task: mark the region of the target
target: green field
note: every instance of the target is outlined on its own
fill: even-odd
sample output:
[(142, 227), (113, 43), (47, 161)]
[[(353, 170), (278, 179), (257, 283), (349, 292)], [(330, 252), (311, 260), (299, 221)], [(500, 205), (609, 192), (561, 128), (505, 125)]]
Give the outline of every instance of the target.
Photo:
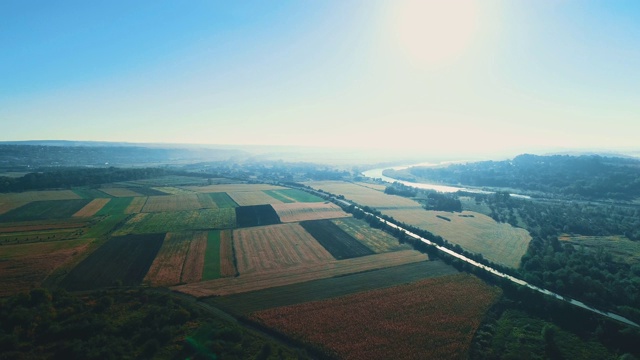
[(205, 256), (202, 278), (202, 280), (209, 280), (216, 279), (221, 277), (220, 266), (220, 230), (210, 231), (208, 234)]
[(127, 215), (121, 214), (115, 214), (113, 215), (105, 216), (97, 223), (89, 228), (87, 232), (83, 236), (83, 238), (99, 238), (105, 236), (117, 225), (125, 219), (126, 219)]
[(617, 262), (624, 263), (632, 265), (640, 263), (640, 243), (636, 241), (632, 241), (623, 236), (573, 236), (565, 234), (559, 237), (559, 240), (572, 244), (577, 249), (581, 248), (586, 250), (595, 252), (602, 251), (612, 255), (612, 259)]
[(398, 239), (386, 232), (379, 229), (375, 229), (371, 227), (365, 221), (354, 218), (344, 218), (331, 220), (331, 221), (348, 234), (361, 242), (373, 251), (378, 253), (411, 249), (412, 247), (407, 244), (400, 244)]
[(82, 199), (78, 200), (65, 200), (43, 201), (35, 201), (12, 210), (0, 216), (0, 222), (10, 222), (23, 221), (38, 220), (59, 219), (68, 218), (91, 201), (87, 199)]
[(84, 199), (105, 198), (110, 198), (113, 197), (103, 192), (96, 189), (82, 188), (76, 188), (72, 190), (72, 191)]
[(295, 202), (295, 200), (282, 194), (277, 191), (273, 190), (264, 190), (263, 192), (272, 197), (284, 203), (291, 203)]
[(208, 209), (189, 211), (163, 212), (161, 213), (144, 213), (138, 214), (127, 221), (122, 228), (119, 229), (113, 234), (119, 236), (129, 234), (161, 233), (191, 230), (228, 229), (235, 227), (236, 223), (235, 210), (231, 208), (223, 209)]
[(304, 191), (296, 189), (286, 189), (282, 190), (265, 190), (264, 192), (273, 197), (286, 203), (295, 202), (321, 202), (326, 201), (314, 195)]
[(271, 308), (331, 298), (369, 290), (389, 287), (424, 279), (457, 273), (457, 270), (441, 261), (423, 261), (414, 263), (343, 276), (310, 281), (239, 294), (208, 298), (206, 301), (228, 312), (239, 314), (249, 314), (253, 312)]
[(124, 197), (122, 198), (113, 198), (95, 215), (121, 215), (125, 213), (125, 210), (129, 205), (133, 199), (132, 197)]
[(213, 200), (219, 208), (234, 208), (238, 206), (238, 205), (227, 193), (221, 192), (219, 193), (208, 193), (208, 194)]

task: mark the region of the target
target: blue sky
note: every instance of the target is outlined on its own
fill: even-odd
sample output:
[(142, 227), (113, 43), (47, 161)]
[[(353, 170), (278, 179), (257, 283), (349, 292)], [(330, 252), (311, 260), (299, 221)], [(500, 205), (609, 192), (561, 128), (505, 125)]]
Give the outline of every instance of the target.
[(366, 0), (342, 1), (17, 1), (0, 1), (0, 140), (51, 139), (216, 144), (307, 145), (389, 148), (411, 151), (476, 153), (533, 151), (554, 148), (639, 148), (640, 118), (640, 1), (468, 1)]

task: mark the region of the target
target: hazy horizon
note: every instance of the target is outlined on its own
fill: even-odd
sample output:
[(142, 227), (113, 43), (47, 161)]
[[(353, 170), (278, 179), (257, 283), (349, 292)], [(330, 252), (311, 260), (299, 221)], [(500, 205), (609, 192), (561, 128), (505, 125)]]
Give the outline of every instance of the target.
[(14, 1), (0, 3), (0, 44), (4, 50), (0, 62), (0, 142), (40, 139), (83, 141), (254, 146), (308, 146), (445, 155), (511, 156), (523, 152), (590, 150), (637, 151), (640, 105), (640, 3), (630, 1), (602, 2), (410, 1), (244, 2), (134, 2), (33, 4)]

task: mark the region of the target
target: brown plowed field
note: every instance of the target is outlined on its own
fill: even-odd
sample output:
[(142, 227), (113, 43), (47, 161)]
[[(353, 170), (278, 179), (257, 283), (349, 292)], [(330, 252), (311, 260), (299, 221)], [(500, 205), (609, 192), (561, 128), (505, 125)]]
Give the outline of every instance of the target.
[(200, 281), (202, 277), (207, 241), (208, 232), (194, 232), (190, 242), (188, 252), (183, 266), (181, 278), (181, 283), (191, 283)]
[(84, 240), (70, 240), (62, 241), (37, 243), (18, 245), (10, 245), (0, 247), (0, 279), (0, 296), (6, 296), (15, 294), (18, 292), (26, 291), (32, 288), (41, 286), (43, 282), (54, 270), (80, 256), (89, 246), (91, 242)]
[(220, 277), (231, 277), (237, 275), (237, 271), (234, 260), (233, 248), (232, 239), (232, 234), (231, 230), (222, 230), (220, 233)]
[(402, 251), (373, 255), (345, 260), (337, 260), (311, 265), (302, 265), (290, 268), (225, 278), (172, 287), (171, 289), (198, 297), (221, 296), (293, 284), (312, 280), (328, 278), (377, 269), (423, 261), (428, 259), (427, 255), (413, 250)]
[(10, 201), (12, 202), (6, 201), (8, 202), (0, 202), (0, 215), (5, 213), (9, 211), (24, 205), (28, 203), (28, 201)]
[(343, 359), (462, 359), (467, 357), (472, 338), (490, 306), (497, 300), (501, 293), (499, 288), (489, 286), (477, 278), (467, 274), (433, 278), (410, 284), (366, 292), (330, 299), (271, 309), (254, 313), (253, 318), (267, 326), (274, 328), (298, 340), (321, 346)]
[(281, 204), (273, 204), (272, 206), (280, 218), (283, 223), (311, 220), (331, 219), (338, 218), (349, 217), (350, 215), (346, 213), (338, 206), (332, 203), (283, 203)]
[(149, 196), (141, 212), (165, 212), (189, 210), (196, 210), (202, 208), (202, 206), (198, 199), (197, 194), (187, 194), (183, 195), (155, 196)]
[(143, 281), (148, 282), (154, 286), (168, 286), (180, 283), (183, 266), (189, 249), (190, 241), (193, 236), (193, 232), (186, 232), (184, 233), (167, 233), (160, 249)]
[(242, 275), (255, 273), (257, 274), (276, 270), (285, 270), (292, 267), (324, 263), (335, 259), (315, 239), (298, 224), (282, 224), (268, 226), (240, 229), (234, 231), (233, 236), (237, 260), (238, 272)]
[(86, 205), (81, 209), (74, 214), (73, 213), (73, 217), (90, 217), (94, 215), (104, 207), (110, 200), (109, 198), (98, 198), (93, 200)]
[(145, 204), (147, 200), (147, 197), (143, 197), (137, 196), (139, 197), (134, 197), (130, 204), (128, 206), (125, 210), (125, 214), (133, 214), (140, 213)]
[(262, 191), (237, 191), (235, 192), (228, 192), (228, 194), (238, 205), (243, 206), (247, 206), (269, 204), (279, 204), (283, 202), (270, 196)]

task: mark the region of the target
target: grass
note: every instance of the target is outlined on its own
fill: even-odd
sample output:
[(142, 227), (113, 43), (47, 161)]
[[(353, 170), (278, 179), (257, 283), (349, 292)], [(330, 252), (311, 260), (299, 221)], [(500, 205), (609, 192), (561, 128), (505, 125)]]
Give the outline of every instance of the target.
[(300, 222), (300, 225), (308, 232), (336, 259), (340, 260), (364, 256), (374, 254), (374, 252), (362, 243), (352, 237), (342, 229), (329, 220), (317, 220), (313, 221), (306, 221)]
[(101, 191), (96, 189), (86, 188), (74, 188), (72, 191), (84, 199), (105, 198), (111, 198), (112, 196), (105, 193)]
[(120, 223), (126, 219), (128, 215), (118, 214), (113, 215), (104, 216), (101, 220), (91, 227), (84, 233), (82, 237), (87, 239), (92, 238), (100, 238), (105, 236)]
[(132, 197), (127, 197), (125, 198), (113, 198), (95, 215), (121, 215), (125, 214), (125, 210), (129, 205), (133, 199)]
[(221, 277), (220, 266), (220, 230), (212, 231), (208, 232), (207, 244), (205, 254), (205, 260), (203, 269), (202, 280), (209, 280), (216, 279)]
[(189, 211), (166, 212), (154, 213), (146, 213), (138, 214), (127, 221), (120, 229), (116, 231), (116, 235), (155, 233), (161, 233), (182, 231), (189, 230), (202, 230), (227, 229), (235, 227), (236, 223), (236, 218), (234, 209), (208, 209)]
[[(514, 268), (519, 268), (522, 256), (526, 253), (531, 237), (526, 230), (514, 227), (505, 223), (498, 223), (491, 218), (483, 214), (465, 211), (461, 213), (455, 213), (439, 211), (429, 211), (422, 209), (398, 209), (381, 211), (384, 215), (388, 215), (399, 221), (424, 229), (441, 236), (450, 243), (459, 245), (466, 250), (475, 253), (480, 253), (485, 258), (495, 263)], [(442, 217), (450, 218), (450, 221), (444, 221)]]
[(281, 193), (277, 190), (264, 190), (266, 191), (262, 191), (269, 196), (278, 200), (282, 202), (283, 203), (290, 203), (297, 202), (292, 198), (287, 196)]
[(87, 290), (118, 285), (135, 286), (139, 285), (148, 271), (163, 242), (164, 234), (146, 234), (144, 235), (131, 235), (119, 237), (112, 237), (104, 244), (97, 249), (75, 267), (62, 281), (61, 285), (68, 290)]
[(219, 193), (210, 193), (208, 194), (213, 200), (219, 208), (234, 208), (238, 206), (238, 205), (227, 193), (221, 192)]
[(0, 222), (10, 222), (23, 221), (38, 220), (57, 219), (68, 218), (86, 205), (91, 200), (85, 199), (80, 199), (78, 200), (67, 200), (45, 201), (35, 201), (10, 211), (0, 216)]
[(631, 265), (640, 263), (640, 243), (630, 240), (624, 236), (575, 236), (564, 234), (559, 237), (559, 240), (571, 243), (574, 247), (579, 248), (581, 247), (587, 250), (595, 252), (599, 251), (603, 251), (611, 254), (614, 261)]
[(279, 287), (270, 288), (246, 293), (211, 298), (204, 300), (228, 312), (244, 315), (254, 312), (271, 308), (327, 299), (375, 289), (384, 288), (435, 277), (457, 273), (457, 270), (441, 261), (423, 261), (419, 262), (337, 277), (310, 281)]
[(398, 239), (386, 232), (379, 229), (372, 228), (369, 224), (362, 220), (357, 219), (350, 217), (352, 218), (335, 219), (331, 221), (346, 232), (347, 234), (361, 242), (374, 252), (379, 253), (411, 249), (411, 246), (406, 244), (400, 244)]

